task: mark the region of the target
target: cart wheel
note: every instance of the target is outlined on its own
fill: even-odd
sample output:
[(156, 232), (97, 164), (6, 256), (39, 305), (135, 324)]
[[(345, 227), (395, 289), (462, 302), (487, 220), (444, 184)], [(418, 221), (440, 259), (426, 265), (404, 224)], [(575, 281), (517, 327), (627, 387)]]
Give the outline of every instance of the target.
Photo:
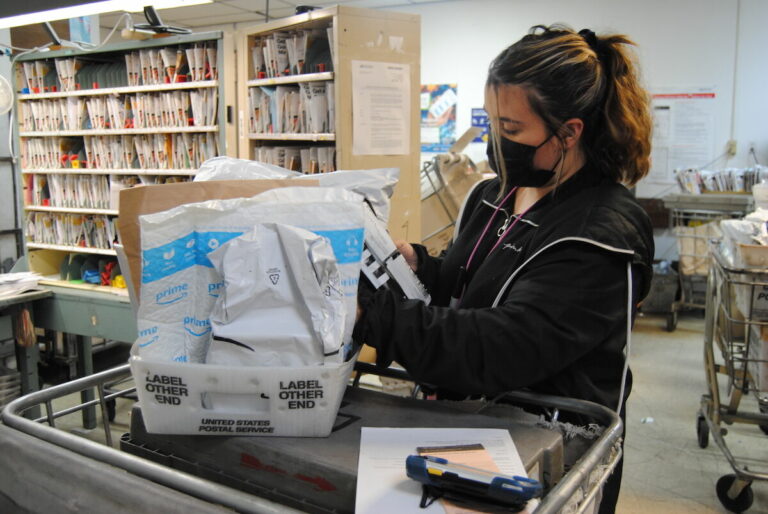
[(716, 487), (716, 492), (719, 499), (724, 507), (731, 512), (740, 513), (745, 511), (752, 505), (754, 497), (753, 492), (751, 488), (751, 484), (747, 484), (737, 497), (732, 499), (727, 494), (729, 489), (736, 479), (736, 475), (732, 474), (722, 476), (717, 482)]
[(699, 446), (703, 449), (708, 447), (709, 437), (709, 428), (707, 424), (706, 420), (702, 414), (699, 414), (697, 417), (696, 428)]
[(678, 321), (678, 314), (676, 310), (672, 312), (667, 314), (666, 323), (666, 331), (671, 332), (675, 331)]
[(108, 420), (113, 423), (116, 417), (116, 401), (113, 397), (113, 399), (107, 400), (106, 403), (107, 412)]

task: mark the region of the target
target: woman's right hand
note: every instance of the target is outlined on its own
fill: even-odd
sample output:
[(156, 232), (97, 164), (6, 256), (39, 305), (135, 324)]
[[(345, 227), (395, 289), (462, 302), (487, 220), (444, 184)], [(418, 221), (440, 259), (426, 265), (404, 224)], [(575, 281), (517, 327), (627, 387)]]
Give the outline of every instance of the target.
[(398, 251), (405, 259), (412, 271), (416, 272), (418, 267), (418, 257), (412, 245), (404, 240), (396, 240), (394, 242)]

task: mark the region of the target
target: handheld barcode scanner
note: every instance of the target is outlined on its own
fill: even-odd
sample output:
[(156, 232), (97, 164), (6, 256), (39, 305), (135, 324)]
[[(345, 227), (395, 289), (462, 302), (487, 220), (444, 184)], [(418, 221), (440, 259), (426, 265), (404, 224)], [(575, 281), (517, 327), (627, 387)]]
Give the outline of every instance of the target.
[(383, 286), (393, 289), (404, 297), (405, 295), (397, 280), (391, 280), (393, 277), (389, 267), (395, 259), (402, 258), (399, 252), (396, 250), (390, 254), (380, 257), (372, 253), (368, 245), (364, 245), (362, 256), (361, 271), (372, 287), (377, 289)]
[(409, 455), (406, 460), (406, 470), (407, 476), (423, 484), (425, 488), (421, 506), (426, 507), (435, 499), (442, 497), (463, 503), (474, 503), (501, 508), (505, 511), (521, 511), (528, 501), (541, 496), (543, 488), (538, 481), (526, 477), (505, 475), (461, 464), (452, 463), (442, 458), (425, 455)]
[(419, 299), (429, 304), (430, 297), (426, 290), (397, 249), (382, 222), (376, 218), (372, 210), (366, 206), (365, 211), (365, 238), (361, 266), (361, 274), (369, 283), (374, 290), (385, 286), (408, 299)]

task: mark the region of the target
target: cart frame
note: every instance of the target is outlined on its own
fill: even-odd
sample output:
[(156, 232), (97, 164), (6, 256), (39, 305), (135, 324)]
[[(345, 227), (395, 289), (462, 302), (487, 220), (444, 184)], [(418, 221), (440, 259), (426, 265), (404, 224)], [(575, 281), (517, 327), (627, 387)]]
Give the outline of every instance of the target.
[[(704, 309), (706, 298), (706, 278), (709, 264), (708, 245), (709, 236), (702, 234), (690, 234), (676, 228), (691, 227), (718, 220), (740, 218), (753, 210), (753, 199), (751, 195), (736, 193), (715, 193), (697, 194), (683, 193), (666, 195), (663, 199), (664, 207), (670, 210), (669, 225), (677, 240), (680, 268), (678, 272), (680, 295), (678, 300), (672, 303), (667, 320), (667, 331), (674, 331), (677, 325), (678, 312), (685, 308)], [(682, 262), (685, 258), (694, 262), (694, 269), (701, 266), (701, 273), (686, 273)], [(682, 250), (686, 242), (692, 243), (694, 251), (690, 252)], [(699, 293), (698, 299), (694, 293)]]
[[(133, 394), (135, 387), (114, 392), (113, 385), (130, 380), (130, 370), (128, 364), (25, 395), (9, 403), (0, 415), (5, 425), (38, 439), (69, 450), (99, 462), (120, 468), (132, 474), (211, 503), (231, 508), (238, 512), (254, 513), (259, 512), (299, 512), (284, 505), (197, 477), (112, 448), (107, 402)], [(622, 456), (621, 439), (623, 424), (618, 415), (610, 409), (587, 401), (517, 391), (504, 394), (502, 399), (551, 409), (572, 412), (593, 418), (605, 427), (602, 433), (541, 501), (536, 513), (551, 514), (559, 512), (567, 505), (575, 507), (572, 512), (584, 512), (599, 495), (605, 482)], [(108, 446), (56, 429), (56, 418), (96, 405), (100, 406)], [(63, 396), (84, 391), (96, 388), (98, 398), (57, 412), (53, 411), (52, 401)], [(360, 373), (371, 372), (384, 376), (410, 380), (407, 374), (398, 370), (380, 368), (358, 362), (356, 368)], [(24, 412), (38, 405), (45, 405), (45, 416), (32, 420), (23, 417)]]
[[(680, 290), (679, 300), (673, 302), (672, 309), (673, 322), (671, 327), (673, 331), (677, 323), (677, 313), (684, 308), (704, 309), (706, 304), (706, 289), (709, 255), (709, 242), (712, 238), (712, 234), (704, 233), (690, 233), (682, 232), (681, 228), (693, 228), (710, 224), (726, 219), (732, 219), (742, 217), (744, 213), (740, 210), (726, 210), (679, 208), (673, 208), (670, 212), (671, 226), (677, 240), (679, 263), (678, 275)], [(693, 273), (689, 268), (693, 267)]]
[[(761, 344), (759, 331), (768, 326), (768, 317), (755, 317), (755, 294), (758, 288), (768, 288), (768, 269), (736, 267), (730, 264), (723, 254), (720, 241), (709, 242), (710, 264), (705, 305), (704, 362), (707, 387), (707, 393), (702, 395), (700, 407), (697, 417), (697, 435), (700, 448), (707, 448), (710, 433), (735, 473), (720, 477), (716, 487), (718, 497), (726, 508), (739, 512), (747, 509), (753, 501), (751, 483), (756, 480), (768, 480), (768, 473), (751, 470), (736, 459), (724, 441), (728, 431), (720, 425), (738, 423), (768, 425), (768, 415), (762, 411), (766, 401), (763, 397), (753, 374), (754, 366), (766, 365), (767, 361), (755, 356), (753, 345)], [(760, 412), (750, 412), (741, 407), (742, 400), (751, 394), (755, 396)], [(723, 395), (717, 375), (723, 375), (728, 379)], [(719, 350), (722, 363), (717, 362), (715, 347)], [(767, 384), (762, 384), (761, 388), (768, 392)]]
[(459, 206), (453, 205), (453, 208), (449, 207), (448, 202), (455, 204), (448, 196), (446, 192), (446, 184), (440, 169), (439, 156), (436, 156), (431, 159), (424, 162), (420, 172), (421, 196), (422, 203), (435, 195), (444, 213), (449, 222), (433, 231), (422, 238), (424, 241), (455, 225), (456, 221), (455, 213), (459, 211)]

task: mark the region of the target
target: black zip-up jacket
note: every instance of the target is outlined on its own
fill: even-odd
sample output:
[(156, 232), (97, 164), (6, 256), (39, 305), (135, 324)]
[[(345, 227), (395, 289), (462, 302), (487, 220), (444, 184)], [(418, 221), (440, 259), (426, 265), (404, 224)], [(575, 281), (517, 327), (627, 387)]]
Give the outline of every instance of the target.
[[(650, 219), (624, 186), (611, 182), (587, 165), (531, 208), (507, 234), (493, 253), (487, 254), (505, 228), (516, 219), (502, 209), (478, 249), (469, 270), (459, 308), (447, 307), (459, 274), (495, 208), (499, 187), (498, 178), (481, 183), (471, 192), (462, 211), (453, 244), (441, 258), (430, 257), (423, 246), (414, 245), (419, 259), (418, 275), (432, 296), (432, 304), (403, 299), (383, 287), (371, 295), (361, 292), (359, 303), (364, 311), (355, 328), (355, 339), (376, 348), (378, 365), (401, 364), (415, 380), (462, 395), (492, 395), (524, 387), (539, 392), (593, 401), (615, 410), (618, 404), (628, 327), (627, 318), (649, 289), (654, 249)], [(631, 303), (628, 297), (628, 262), (631, 266), (633, 287)], [(625, 399), (632, 384), (629, 378), (625, 391)]]

